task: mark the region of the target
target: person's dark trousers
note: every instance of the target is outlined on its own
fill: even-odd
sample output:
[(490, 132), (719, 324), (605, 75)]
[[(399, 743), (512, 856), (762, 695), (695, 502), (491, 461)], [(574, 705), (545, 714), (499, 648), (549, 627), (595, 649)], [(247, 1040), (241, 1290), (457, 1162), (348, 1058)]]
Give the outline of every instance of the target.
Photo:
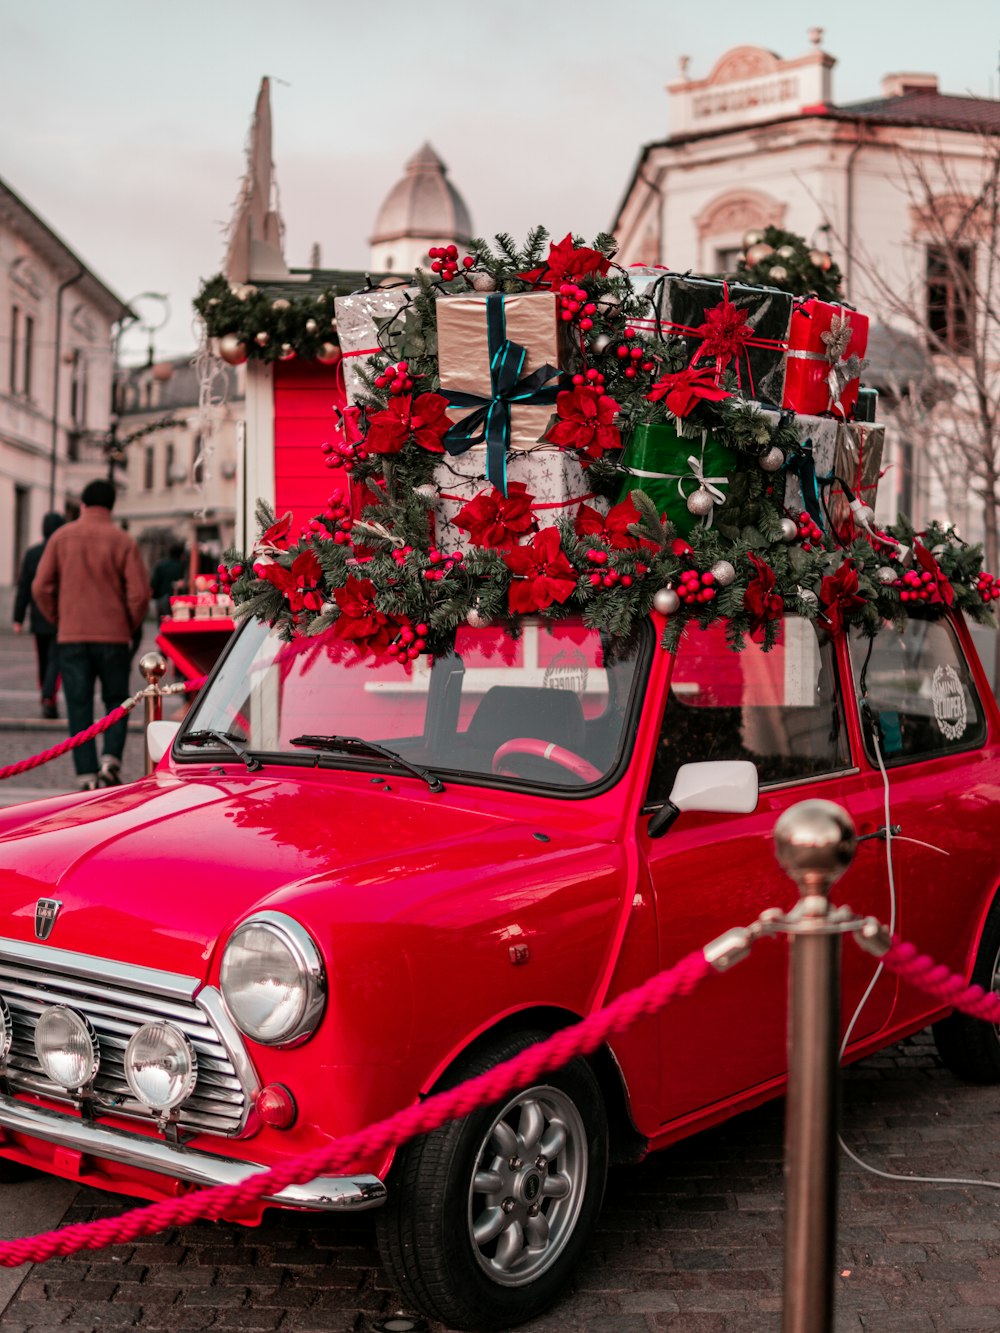
[[(59, 665), (67, 707), (69, 732), (71, 736), (89, 727), (94, 722), (94, 690), (96, 682), (100, 682), (104, 713), (110, 712), (129, 696), (130, 644), (84, 643), (59, 644)], [(97, 746), (93, 739), (72, 750), (75, 770), (78, 776), (96, 774), (98, 770)], [(124, 749), (127, 723), (124, 719), (103, 733), (103, 754), (120, 760)]]
[(55, 701), (59, 683), (59, 665), (58, 646), (55, 636), (51, 634), (35, 634), (35, 639), (38, 667), (38, 675), (41, 699)]

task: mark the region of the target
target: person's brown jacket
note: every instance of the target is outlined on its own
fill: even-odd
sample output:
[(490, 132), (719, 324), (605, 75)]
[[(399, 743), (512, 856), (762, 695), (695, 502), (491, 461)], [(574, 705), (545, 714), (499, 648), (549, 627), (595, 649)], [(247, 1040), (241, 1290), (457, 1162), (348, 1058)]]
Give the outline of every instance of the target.
[(128, 644), (147, 612), (151, 591), (147, 572), (136, 541), (113, 522), (110, 510), (97, 506), (86, 506), (79, 519), (58, 529), (49, 539), (32, 584), (32, 594), (43, 614), (56, 624), (58, 643), (99, 643)]

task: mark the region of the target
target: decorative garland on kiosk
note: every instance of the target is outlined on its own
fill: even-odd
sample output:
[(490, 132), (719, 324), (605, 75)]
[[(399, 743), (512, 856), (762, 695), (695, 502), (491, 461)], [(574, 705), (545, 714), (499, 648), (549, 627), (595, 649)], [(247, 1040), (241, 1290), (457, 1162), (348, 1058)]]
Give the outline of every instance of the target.
[[(258, 506), (263, 533), (249, 556), (230, 551), (218, 574), (242, 614), (280, 626), (287, 637), (328, 632), (380, 660), (406, 661), (445, 649), (458, 625), (504, 624), (516, 635), (520, 616), (582, 614), (587, 625), (621, 636), (654, 609), (667, 616), (662, 646), (674, 649), (687, 622), (725, 620), (729, 641), (738, 649), (748, 634), (772, 646), (784, 610), (815, 621), (831, 635), (857, 624), (868, 633), (916, 608), (955, 608), (984, 621), (1000, 587), (982, 568), (980, 551), (937, 525), (917, 535), (907, 523), (877, 531), (871, 509), (843, 476), (821, 476), (792, 411), (765, 408), (747, 394), (765, 383), (759, 367), (788, 353), (788, 342), (751, 325), (727, 288), (665, 271), (624, 270), (613, 264), (614, 239), (602, 234), (590, 247), (570, 235), (546, 249), (547, 233), (538, 227), (521, 250), (506, 234), (460, 258), (455, 246), (431, 250), (433, 274), (420, 274), (377, 330), (377, 345), (347, 352), (361, 387), (324, 444), (326, 466), (345, 470), (347, 485), (302, 529)], [(490, 350), (486, 392), (456, 391), (437, 351), (447, 329), (437, 318), (456, 294), (473, 294)], [(553, 293), (568, 371), (546, 364), (523, 377), (524, 349), (503, 334), (514, 296)], [(567, 500), (537, 504), (532, 469), (541, 455), (511, 447), (511, 419), (528, 407), (549, 420), (540, 437), (550, 461), (577, 467), (586, 489)], [(819, 361), (834, 403), (850, 329), (841, 307), (823, 353), (798, 353)], [(686, 284), (717, 288), (699, 324), (667, 307), (666, 279), (684, 294)], [(673, 453), (652, 470), (634, 465), (636, 443), (658, 431), (672, 441)], [(465, 455), (477, 458), (473, 497), (448, 495), (449, 477)], [(444, 543), (441, 502), (461, 500)], [(521, 458), (521, 481), (506, 475)]]

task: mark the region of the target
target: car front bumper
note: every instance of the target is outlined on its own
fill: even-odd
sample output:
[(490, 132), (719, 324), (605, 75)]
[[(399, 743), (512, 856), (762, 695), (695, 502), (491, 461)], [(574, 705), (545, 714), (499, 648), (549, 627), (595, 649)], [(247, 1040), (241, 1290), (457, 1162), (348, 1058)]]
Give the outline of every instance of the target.
[[(77, 1119), (0, 1094), (0, 1129), (6, 1135), (19, 1135), (41, 1140), (55, 1147), (176, 1179), (198, 1186), (235, 1184), (269, 1169), (263, 1165), (188, 1149), (181, 1146)], [(360, 1173), (341, 1177), (317, 1177), (305, 1184), (289, 1186), (262, 1200), (283, 1207), (325, 1211), (370, 1209), (385, 1202), (386, 1186), (375, 1175)]]

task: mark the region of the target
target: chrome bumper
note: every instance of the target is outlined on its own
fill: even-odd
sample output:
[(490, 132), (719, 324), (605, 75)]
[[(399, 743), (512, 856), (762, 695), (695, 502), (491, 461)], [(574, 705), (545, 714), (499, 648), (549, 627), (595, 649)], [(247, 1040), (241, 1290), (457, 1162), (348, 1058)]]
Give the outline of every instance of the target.
[[(98, 1125), (20, 1102), (0, 1093), (0, 1129), (37, 1138), (53, 1145), (204, 1186), (238, 1183), (269, 1168), (258, 1164), (194, 1151), (165, 1142)], [(383, 1204), (387, 1188), (375, 1175), (359, 1174), (342, 1177), (318, 1177), (303, 1185), (291, 1186), (265, 1197), (265, 1201), (287, 1207), (327, 1211), (368, 1209)]]

